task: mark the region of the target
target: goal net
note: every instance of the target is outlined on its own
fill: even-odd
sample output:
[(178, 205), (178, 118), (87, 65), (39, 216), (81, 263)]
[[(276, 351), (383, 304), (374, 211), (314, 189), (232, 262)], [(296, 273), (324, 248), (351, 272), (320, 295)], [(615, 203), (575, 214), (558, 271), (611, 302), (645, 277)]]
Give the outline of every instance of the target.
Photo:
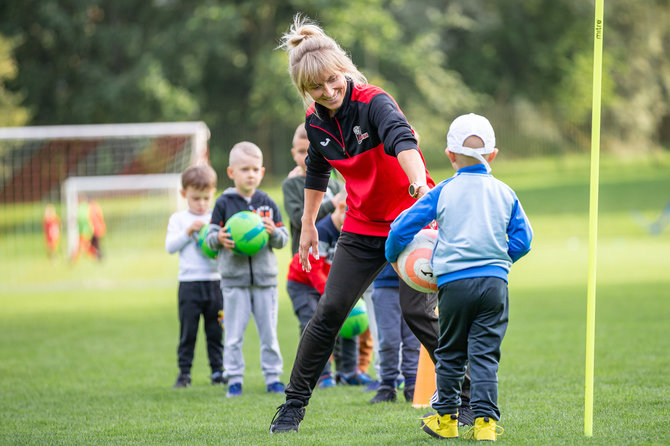
[[(129, 234), (151, 231), (159, 225), (163, 238), (168, 216), (176, 209), (177, 175), (190, 165), (208, 159), (209, 128), (202, 122), (174, 122), (164, 123), (18, 127), (0, 129), (0, 259), (47, 258), (47, 245), (44, 224), (46, 208), (51, 208), (61, 221), (62, 239), (54, 255), (63, 259), (74, 246), (71, 208), (78, 202), (80, 193), (98, 202), (103, 210), (107, 226), (108, 247), (122, 247), (137, 241)], [(118, 238), (119, 243), (111, 243)]]
[[(171, 213), (184, 206), (184, 202), (179, 192), (181, 185), (181, 173), (161, 174), (70, 177), (63, 182), (61, 194), (65, 219), (67, 251), (69, 257), (75, 256), (80, 246), (79, 222), (81, 206), (89, 206), (95, 202), (100, 208), (105, 230), (105, 245), (113, 246), (116, 251), (123, 249), (133, 250), (149, 248), (156, 245), (162, 246), (161, 240), (164, 235), (167, 220)], [(107, 226), (113, 229), (107, 238)]]

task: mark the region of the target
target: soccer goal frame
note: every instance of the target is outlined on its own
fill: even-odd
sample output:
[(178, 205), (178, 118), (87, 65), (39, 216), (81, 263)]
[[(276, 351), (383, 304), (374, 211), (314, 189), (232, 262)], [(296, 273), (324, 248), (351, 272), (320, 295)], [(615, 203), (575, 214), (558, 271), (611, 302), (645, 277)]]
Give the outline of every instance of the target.
[(76, 176), (148, 174), (180, 173), (187, 166), (207, 161), (210, 132), (204, 121), (183, 122), (81, 125), (16, 127), (12, 128), (0, 128), (0, 203), (10, 203), (58, 200), (57, 186), (66, 178)]
[(79, 204), (79, 196), (83, 193), (118, 192), (164, 190), (169, 190), (170, 195), (174, 197), (173, 206), (173, 212), (184, 207), (184, 201), (180, 194), (181, 184), (181, 174), (151, 174), (147, 175), (122, 175), (75, 177), (67, 178), (62, 185), (61, 197), (64, 202), (66, 219), (67, 249), (68, 255), (72, 256), (78, 248), (79, 239), (77, 217), (77, 212)]
[(194, 149), (191, 162), (195, 162), (199, 157), (206, 156), (207, 150), (207, 142), (210, 136), (210, 131), (206, 124), (200, 121), (188, 122), (142, 123), (118, 124), (66, 125), (52, 126), (35, 126), (0, 128), (0, 140), (26, 140), (45, 139), (43, 140), (110, 138), (141, 137), (151, 137), (185, 135), (191, 135)]
[(0, 256), (35, 255), (42, 252), (37, 236), (41, 236), (43, 208), (48, 204), (54, 204), (63, 221), (63, 246), (70, 254), (78, 238), (73, 236), (75, 229), (70, 222), (77, 196), (71, 190), (100, 190), (100, 196), (114, 196), (114, 192), (107, 193), (104, 188), (117, 188), (119, 194), (126, 193), (138, 197), (144, 194), (141, 189), (147, 189), (147, 194), (165, 197), (172, 208), (172, 197), (152, 189), (161, 188), (178, 189), (177, 177), (187, 166), (208, 162), (210, 130), (203, 121), (179, 122), (38, 126), (0, 128), (0, 208), (0, 240), (12, 242), (0, 244)]

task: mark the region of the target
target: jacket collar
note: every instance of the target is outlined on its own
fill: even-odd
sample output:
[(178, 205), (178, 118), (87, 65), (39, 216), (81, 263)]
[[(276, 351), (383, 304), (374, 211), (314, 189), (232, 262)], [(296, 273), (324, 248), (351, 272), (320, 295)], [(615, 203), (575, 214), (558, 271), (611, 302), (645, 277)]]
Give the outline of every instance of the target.
[(459, 169), (457, 173), (481, 173), (486, 174), (488, 173), (485, 165), (480, 163), (479, 164), (469, 165), (471, 166), (466, 166), (460, 169)]

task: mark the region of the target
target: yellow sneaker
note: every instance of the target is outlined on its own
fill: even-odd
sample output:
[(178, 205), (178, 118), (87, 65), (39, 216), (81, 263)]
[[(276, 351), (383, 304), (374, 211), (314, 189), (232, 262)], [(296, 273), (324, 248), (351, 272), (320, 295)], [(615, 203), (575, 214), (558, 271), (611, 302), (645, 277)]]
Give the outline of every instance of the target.
[(464, 437), (476, 440), (485, 441), (496, 441), (497, 437), (503, 434), (504, 430), (502, 427), (497, 425), (495, 420), (488, 417), (477, 417), (474, 424), (465, 434)]
[(436, 413), (432, 414), (426, 414), (421, 420), (421, 427), (423, 431), (436, 438), (441, 439), (453, 439), (458, 438), (459, 434), (458, 429), (458, 414), (450, 414), (442, 416)]

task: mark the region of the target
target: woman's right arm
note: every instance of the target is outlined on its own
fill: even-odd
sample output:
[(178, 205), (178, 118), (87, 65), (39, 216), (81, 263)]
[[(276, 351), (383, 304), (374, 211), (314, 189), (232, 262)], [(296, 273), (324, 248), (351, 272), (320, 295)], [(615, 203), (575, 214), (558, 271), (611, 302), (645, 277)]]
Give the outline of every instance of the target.
[(410, 183), (417, 185), (418, 192), (417, 199), (420, 198), (428, 192), (431, 188), (427, 185), (426, 174), (426, 168), (418, 150), (408, 149), (397, 154), (398, 161), (401, 167), (407, 176)]

